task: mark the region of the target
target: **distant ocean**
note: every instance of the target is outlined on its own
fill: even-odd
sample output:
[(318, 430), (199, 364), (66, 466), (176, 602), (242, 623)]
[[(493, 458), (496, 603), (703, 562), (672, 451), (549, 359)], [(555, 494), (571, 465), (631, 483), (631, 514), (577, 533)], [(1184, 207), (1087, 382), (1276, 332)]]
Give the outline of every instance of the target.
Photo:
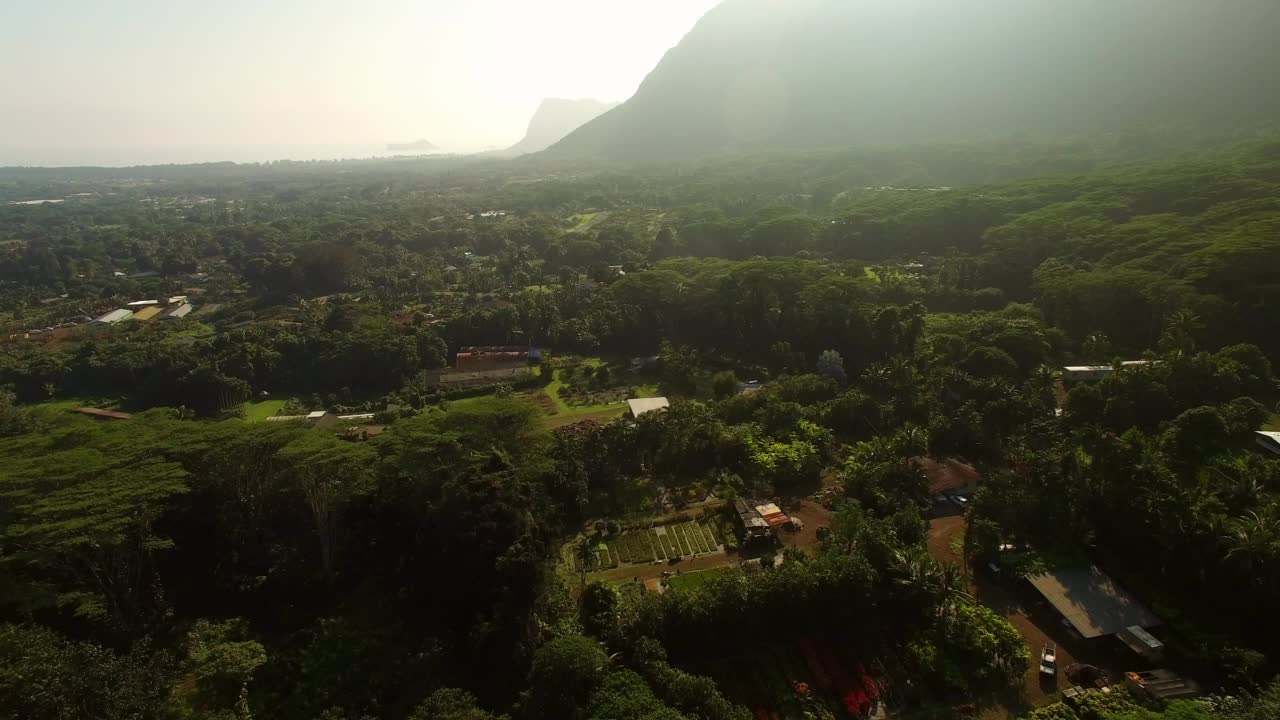
[(218, 162), (259, 163), (280, 160), (316, 160), (361, 159), (417, 153), (397, 153), (387, 151), (385, 145), (362, 145), (186, 146), (161, 147), (63, 148), (0, 147), (0, 167), (26, 166), (47, 167), (69, 167), (84, 166), (123, 167), (139, 165), (182, 164)]

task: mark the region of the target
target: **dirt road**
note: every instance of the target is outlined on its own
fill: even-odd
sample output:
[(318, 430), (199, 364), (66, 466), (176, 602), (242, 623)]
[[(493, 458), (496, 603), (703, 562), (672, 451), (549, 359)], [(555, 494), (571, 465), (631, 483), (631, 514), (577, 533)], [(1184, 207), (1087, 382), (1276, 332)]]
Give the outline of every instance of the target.
[(1075, 644), (1061, 626), (1056, 625), (1052, 609), (1025, 606), (1008, 579), (997, 579), (985, 569), (968, 568), (957, 550), (961, 545), (966, 522), (962, 514), (931, 519), (927, 540), (928, 552), (936, 560), (955, 564), (965, 569), (970, 591), (979, 602), (1004, 616), (1025, 639), (1032, 659), (1024, 680), (1021, 696), (1013, 695), (1000, 699), (999, 703), (982, 711), (982, 720), (998, 720), (1023, 714), (1031, 708), (1047, 704), (1055, 700), (1056, 693), (1067, 686), (1067, 680), (1062, 672), (1051, 678), (1040, 673), (1038, 667), (1039, 655), (1046, 644), (1057, 645), (1057, 664), (1062, 670), (1076, 661), (1070, 646)]

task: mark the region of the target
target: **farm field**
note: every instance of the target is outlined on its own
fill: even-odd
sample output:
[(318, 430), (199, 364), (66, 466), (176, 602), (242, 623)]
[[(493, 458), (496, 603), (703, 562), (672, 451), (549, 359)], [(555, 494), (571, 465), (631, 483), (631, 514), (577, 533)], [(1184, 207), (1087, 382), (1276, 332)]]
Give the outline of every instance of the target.
[[(641, 396), (650, 396), (657, 393), (657, 389), (651, 385), (639, 385), (619, 383), (614, 387), (593, 391), (578, 391), (579, 385), (570, 377), (566, 368), (558, 368), (551, 383), (533, 396), (532, 401), (547, 413), (545, 425), (552, 429), (588, 420), (606, 423), (622, 416), (626, 410), (626, 401), (630, 387), (634, 387)], [(608, 397), (609, 401), (581, 404), (568, 402), (572, 394), (588, 397)], [(594, 369), (606, 365), (605, 358), (588, 357), (582, 359), (577, 365)]]
[[(594, 550), (585, 568), (586, 572), (599, 572), (629, 565), (641, 565), (718, 552), (722, 549), (709, 524), (701, 521), (685, 521), (676, 523), (626, 531), (603, 541)], [(582, 571), (581, 559), (574, 558), (574, 571)]]

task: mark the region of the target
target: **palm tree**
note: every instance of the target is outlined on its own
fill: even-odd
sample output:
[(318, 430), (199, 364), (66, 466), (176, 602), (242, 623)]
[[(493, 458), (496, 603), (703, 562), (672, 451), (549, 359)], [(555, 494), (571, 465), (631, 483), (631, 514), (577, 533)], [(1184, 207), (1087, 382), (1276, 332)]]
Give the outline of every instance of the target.
[(941, 566), (937, 575), (938, 586), (942, 596), (944, 610), (951, 610), (958, 602), (968, 602), (973, 600), (973, 596), (967, 591), (967, 578), (959, 566), (953, 563), (946, 563)]
[(1263, 512), (1251, 511), (1242, 517), (1232, 520), (1228, 526), (1228, 532), (1224, 539), (1230, 545), (1225, 558), (1238, 563), (1244, 571), (1250, 572), (1272, 559), (1280, 548), (1280, 522), (1269, 509)]
[(1060, 374), (1056, 369), (1046, 365), (1039, 365), (1033, 372), (1031, 376), (1031, 381), (1035, 388), (1042, 392), (1052, 392)]
[(1162, 343), (1168, 350), (1184, 354), (1189, 354), (1194, 351), (1196, 342), (1195, 336), (1202, 327), (1199, 317), (1186, 308), (1172, 314), (1168, 319)]

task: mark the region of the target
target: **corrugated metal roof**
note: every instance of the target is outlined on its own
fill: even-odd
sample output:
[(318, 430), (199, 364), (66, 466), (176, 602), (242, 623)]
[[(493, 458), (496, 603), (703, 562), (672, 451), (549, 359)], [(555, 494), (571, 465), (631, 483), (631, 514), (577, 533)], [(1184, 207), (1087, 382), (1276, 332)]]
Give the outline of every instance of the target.
[(1027, 577), (1030, 582), (1071, 624), (1085, 639), (1115, 634), (1131, 626), (1148, 627), (1160, 624), (1160, 619), (1093, 565), (1087, 568), (1067, 569)]
[(133, 312), (127, 309), (117, 309), (103, 315), (95, 320), (94, 322), (111, 324), (119, 322), (132, 316)]
[(162, 315), (161, 319), (179, 318), (183, 317), (192, 312), (194, 308), (189, 304), (183, 304), (176, 307), (173, 307), (168, 310)]

